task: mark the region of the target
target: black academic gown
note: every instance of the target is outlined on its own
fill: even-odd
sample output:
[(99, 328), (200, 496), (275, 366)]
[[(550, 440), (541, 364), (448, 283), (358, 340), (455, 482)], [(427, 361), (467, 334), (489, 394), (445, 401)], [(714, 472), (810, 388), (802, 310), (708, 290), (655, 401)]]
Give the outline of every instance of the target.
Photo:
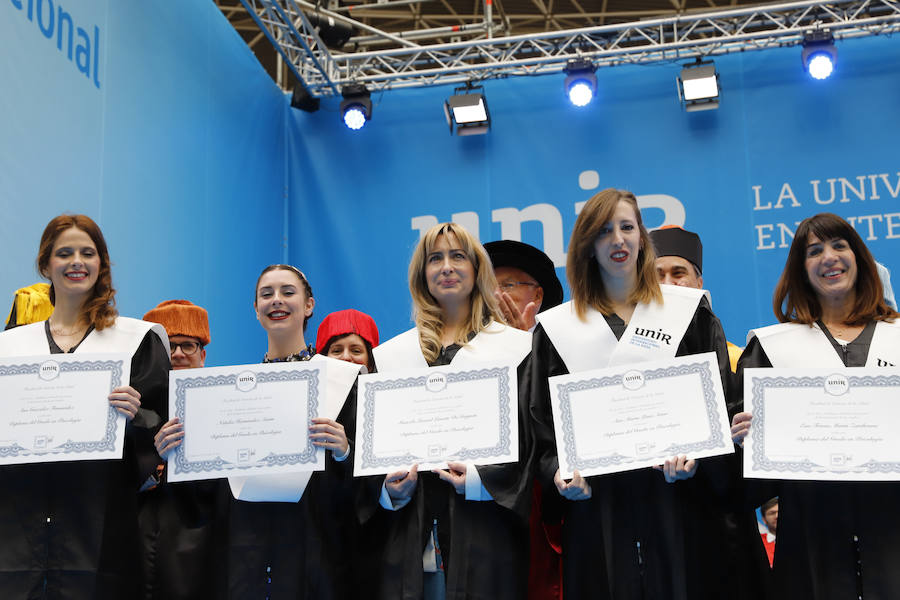
[[(773, 573), (774, 597), (779, 599), (836, 600), (863, 598), (867, 600), (895, 600), (900, 597), (900, 482), (748, 481), (749, 505), (756, 506), (773, 496), (779, 496), (779, 519)], [(870, 324), (847, 348), (846, 355), (838, 344), (835, 350), (848, 367), (865, 366), (874, 324)], [(773, 366), (757, 339), (753, 337), (739, 362), (738, 373), (740, 379), (745, 368)]]
[[(130, 383), (141, 395), (141, 408), (137, 417), (126, 425), (123, 460), (111, 460), (46, 463), (0, 467), (0, 598), (8, 599), (119, 600), (139, 597), (142, 582), (137, 512), (137, 492), (154, 470), (159, 459), (153, 445), (153, 434), (167, 414), (169, 353), (155, 333), (148, 330), (132, 358)], [(47, 329), (49, 353), (62, 353), (52, 340)]]
[[(552, 479), (558, 468), (548, 381), (547, 377), (569, 373), (568, 369), (540, 324), (535, 331), (526, 384), (530, 391), (539, 457), (539, 475), (545, 488), (544, 501), (545, 519), (562, 518), (563, 572), (563, 596), (570, 599), (651, 600), (699, 600), (730, 597), (727, 585), (728, 569), (724, 503), (729, 483), (729, 469), (734, 461), (728, 456), (701, 459), (694, 478), (667, 484), (661, 472), (650, 468), (622, 473), (587, 478), (593, 491), (590, 500), (566, 501), (559, 494)], [(723, 329), (704, 298), (697, 309), (677, 351), (676, 356), (716, 351), (723, 385), (727, 386), (729, 365)], [(625, 323), (614, 314), (606, 319), (618, 340), (625, 332)]]
[(140, 495), (140, 526), (143, 543), (145, 578), (145, 599), (150, 600), (203, 600), (216, 598), (213, 574), (215, 570), (216, 547), (222, 540), (217, 537), (214, 515), (219, 485), (217, 481), (205, 481), (164, 483)]
[[(430, 472), (419, 472), (415, 493), (407, 505), (396, 511), (388, 511), (378, 504), (384, 476), (366, 477), (358, 483), (358, 509), (363, 528), (363, 568), (369, 586), (360, 589), (360, 598), (387, 600), (421, 600), (423, 593), (423, 552), (436, 518), (438, 522), (438, 539), (445, 570), (447, 600), (520, 600), (526, 598), (529, 557), (529, 539), (528, 520), (531, 498), (531, 470), (533, 445), (527, 410), (527, 395), (522, 393), (525, 360), (519, 367), (519, 462), (478, 467), (479, 476), (494, 501), (468, 501), (449, 484)], [(459, 348), (458, 344), (446, 348), (430, 366), (449, 365)]]
[[(223, 537), (218, 564), (218, 585), (216, 597), (238, 600), (291, 599), (340, 600), (353, 597), (354, 581), (351, 560), (355, 532), (352, 484), (353, 449), (345, 461), (335, 461), (331, 452), (326, 452), (326, 470), (313, 474), (299, 502), (248, 502), (233, 499), (227, 480), (220, 480), (217, 521), (223, 529), (217, 534)], [(336, 420), (343, 425), (349, 441), (354, 439), (356, 412), (356, 388), (355, 383)]]

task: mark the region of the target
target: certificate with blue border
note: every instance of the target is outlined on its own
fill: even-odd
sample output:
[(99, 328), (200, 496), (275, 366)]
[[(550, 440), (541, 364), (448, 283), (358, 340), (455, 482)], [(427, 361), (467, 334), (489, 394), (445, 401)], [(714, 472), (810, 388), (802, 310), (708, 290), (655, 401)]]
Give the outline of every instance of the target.
[(892, 481), (900, 480), (900, 436), (897, 425), (900, 421), (900, 368), (873, 368), (809, 369), (786, 369), (780, 368), (748, 369), (744, 371), (744, 410), (753, 414), (750, 430), (744, 442), (744, 476), (750, 478), (809, 480)]
[(549, 378), (560, 473), (563, 478), (571, 478), (575, 469), (584, 476), (621, 472), (659, 465), (672, 456), (681, 455), (696, 458), (727, 454), (734, 452), (716, 353), (701, 354), (601, 369)]
[(306, 471), (324, 470), (324, 451), (313, 445), (309, 438), (310, 420), (320, 414), (324, 395), (326, 366), (319, 362), (288, 362), (170, 371), (169, 401), (170, 417), (178, 417), (184, 425), (184, 441), (168, 459), (168, 481), (183, 481)]
[(125, 417), (110, 405), (108, 397), (112, 389), (128, 383), (130, 374), (130, 357), (125, 354), (56, 354), (40, 356), (0, 359), (0, 464), (12, 464), (122, 458), (124, 439)]
[(517, 365), (502, 363), (485, 363), (478, 366), (455, 367), (451, 365), (398, 371), (382, 374), (360, 375), (357, 408), (357, 433), (354, 468), (354, 476), (385, 474), (406, 469), (417, 463), (420, 470), (446, 467), (448, 461), (466, 462), (481, 465), (515, 462), (518, 458)]

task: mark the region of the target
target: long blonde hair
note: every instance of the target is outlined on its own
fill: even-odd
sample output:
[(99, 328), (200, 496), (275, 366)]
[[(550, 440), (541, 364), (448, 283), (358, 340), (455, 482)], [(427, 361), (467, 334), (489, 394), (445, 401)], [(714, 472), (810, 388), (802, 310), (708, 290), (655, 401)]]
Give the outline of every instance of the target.
[(435, 225), (424, 233), (413, 253), (409, 268), (409, 285), (413, 303), (413, 318), (419, 333), (420, 345), (423, 355), (429, 363), (437, 359), (442, 349), (441, 337), (444, 327), (442, 308), (429, 291), (425, 271), (427, 257), (433, 250), (440, 236), (453, 234), (475, 270), (474, 288), (469, 298), (469, 315), (467, 326), (459, 331), (454, 343), (466, 345), (468, 333), (482, 331), (491, 320), (504, 322), (494, 293), (497, 284), (490, 259), (483, 247), (466, 229), (455, 223), (448, 222)]
[(662, 295), (655, 267), (655, 253), (652, 242), (644, 225), (634, 194), (628, 191), (610, 188), (598, 192), (585, 204), (576, 221), (568, 248), (566, 272), (576, 313), (581, 320), (585, 320), (588, 308), (593, 308), (605, 315), (613, 314), (614, 310), (604, 286), (599, 266), (594, 256), (594, 243), (604, 226), (611, 220), (620, 201), (626, 201), (634, 210), (640, 234), (641, 246), (636, 264), (637, 282), (628, 299), (629, 302), (637, 303), (655, 301), (662, 302)]

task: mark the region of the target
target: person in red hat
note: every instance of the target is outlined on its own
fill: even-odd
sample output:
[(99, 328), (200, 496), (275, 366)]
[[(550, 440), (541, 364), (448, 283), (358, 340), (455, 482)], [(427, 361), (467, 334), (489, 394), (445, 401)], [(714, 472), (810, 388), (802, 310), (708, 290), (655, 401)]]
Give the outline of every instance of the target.
[(317, 332), (316, 345), (320, 354), (334, 358), (366, 366), (367, 372), (371, 373), (375, 371), (373, 348), (378, 345), (379, 337), (377, 326), (371, 316), (358, 310), (348, 309), (331, 313), (327, 315), (320, 325)]

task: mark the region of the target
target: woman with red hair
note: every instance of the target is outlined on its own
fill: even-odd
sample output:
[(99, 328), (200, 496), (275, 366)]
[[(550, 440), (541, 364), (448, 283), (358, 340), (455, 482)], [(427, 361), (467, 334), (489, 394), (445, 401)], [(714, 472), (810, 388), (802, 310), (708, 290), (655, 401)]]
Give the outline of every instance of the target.
[(140, 489), (152, 485), (157, 459), (152, 435), (166, 413), (169, 358), (167, 334), (160, 325), (118, 316), (106, 242), (97, 224), (85, 215), (61, 215), (51, 220), (42, 234), (37, 262), (39, 272), (50, 281), (50, 299), (55, 308), (49, 319), (0, 333), (0, 357), (69, 353), (78, 354), (120, 352), (132, 356), (129, 384), (115, 388), (108, 396), (109, 404), (126, 416), (124, 455), (117, 460), (41, 463), (0, 467), (0, 540), (0, 598), (122, 599), (139, 597), (140, 575), (137, 496)]

